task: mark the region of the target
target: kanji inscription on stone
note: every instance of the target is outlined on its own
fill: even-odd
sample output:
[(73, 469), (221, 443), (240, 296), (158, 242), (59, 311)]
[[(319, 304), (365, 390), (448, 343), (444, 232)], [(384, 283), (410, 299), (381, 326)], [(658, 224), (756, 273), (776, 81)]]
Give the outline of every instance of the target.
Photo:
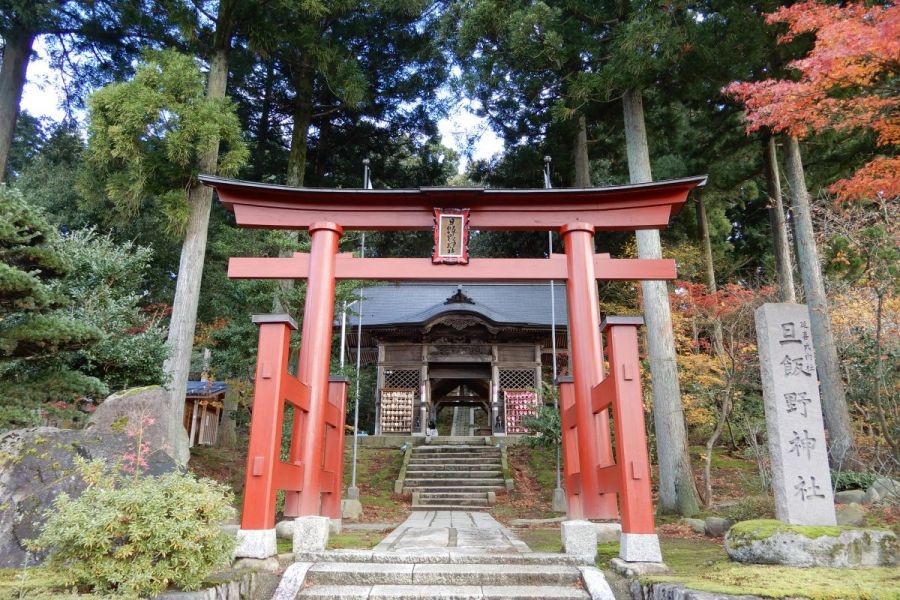
[(809, 525), (834, 525), (836, 521), (820, 397), (806, 305), (769, 303), (760, 307), (755, 314), (756, 327), (775, 500), (777, 518), (787, 523)]

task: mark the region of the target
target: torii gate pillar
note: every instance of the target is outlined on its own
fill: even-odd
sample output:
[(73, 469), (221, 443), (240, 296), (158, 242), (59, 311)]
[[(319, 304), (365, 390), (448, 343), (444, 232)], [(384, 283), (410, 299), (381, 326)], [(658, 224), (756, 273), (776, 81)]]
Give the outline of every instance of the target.
[(340, 226), (330, 222), (319, 222), (310, 226), (311, 246), (310, 263), (302, 328), (302, 341), (297, 370), (297, 378), (309, 386), (309, 411), (305, 414), (300, 411), (294, 412), (293, 431), (303, 433), (292, 437), (290, 449), (290, 462), (309, 461), (303, 471), (302, 492), (286, 491), (284, 514), (289, 517), (320, 515), (320, 480), (326, 425), (325, 414), (328, 398), (328, 381), (333, 330), (333, 308), (335, 297), (335, 264), (339, 240), (343, 231)]
[(585, 223), (573, 223), (562, 227), (568, 272), (567, 291), (572, 361), (571, 370), (574, 376), (574, 399), (578, 425), (577, 429), (580, 469), (580, 481), (576, 480), (575, 485), (579, 487), (580, 502), (570, 508), (570, 517), (588, 519), (614, 519), (618, 517), (615, 493), (602, 493), (596, 468), (612, 465), (612, 452), (607, 411), (594, 415), (592, 408), (592, 388), (603, 379), (603, 357), (599, 326), (599, 303), (593, 257), (594, 253), (593, 244), (594, 227)]

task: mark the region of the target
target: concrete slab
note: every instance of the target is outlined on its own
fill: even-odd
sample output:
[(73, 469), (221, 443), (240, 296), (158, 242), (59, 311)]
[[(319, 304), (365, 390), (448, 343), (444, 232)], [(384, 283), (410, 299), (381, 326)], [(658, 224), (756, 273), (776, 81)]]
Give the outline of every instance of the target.
[(411, 585), (375, 585), (371, 589), (368, 600), (420, 600), (425, 597), (435, 600), (481, 600), (483, 596), (481, 586), (433, 586)]
[(515, 600), (532, 599), (537, 600), (541, 599), (556, 600), (585, 600), (590, 597), (582, 590), (578, 588), (568, 588), (552, 586), (483, 586), (482, 591), (484, 600)]
[(372, 586), (329, 586), (313, 586), (305, 588), (297, 597), (298, 599), (311, 598), (317, 598), (333, 600), (368, 600)]
[(413, 564), (389, 564), (332, 562), (330, 563), (316, 563), (307, 574), (307, 582), (312, 585), (336, 585), (413, 584)]

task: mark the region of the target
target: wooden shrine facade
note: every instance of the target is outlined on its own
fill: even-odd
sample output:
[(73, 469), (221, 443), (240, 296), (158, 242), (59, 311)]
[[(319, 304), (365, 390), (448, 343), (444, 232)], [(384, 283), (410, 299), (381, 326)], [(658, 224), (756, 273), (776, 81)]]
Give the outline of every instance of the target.
[[(202, 176), (200, 180), (216, 189), (220, 200), (235, 216), (238, 226), (279, 229), (304, 229), (310, 232), (310, 252), (281, 258), (231, 258), (228, 276), (238, 278), (306, 279), (307, 286), (296, 376), (288, 370), (290, 339), (296, 325), (288, 315), (257, 315), (260, 333), (243, 509), (237, 555), (259, 558), (276, 554), (274, 522), (277, 491), (285, 490), (284, 516), (340, 516), (341, 476), (347, 383), (329, 379), (334, 317), (336, 280), (488, 282), (566, 282), (571, 380), (559, 384), (565, 482), (569, 518), (622, 519), (620, 555), (625, 560), (660, 560), (658, 539), (655, 533), (637, 341), (640, 319), (610, 317), (600, 322), (597, 280), (674, 280), (675, 261), (663, 259), (618, 259), (595, 253), (594, 236), (597, 232), (663, 228), (686, 201), (690, 190), (705, 183), (705, 177), (589, 189), (489, 190), (478, 188), (423, 188), (412, 190), (329, 190), (276, 186)], [(468, 230), (559, 231), (566, 253), (542, 259), (469, 259), (466, 247)], [(432, 230), (438, 243), (431, 258), (358, 258), (337, 251), (341, 235), (351, 229), (387, 231)], [(280, 459), (284, 404), (293, 405), (293, 431), (287, 462)], [(452, 219), (439, 233), (434, 230), (444, 214)], [(615, 454), (610, 433), (610, 418), (615, 429)]]
[[(363, 289), (361, 361), (377, 367), (375, 435), (425, 435), (430, 425), (435, 425), (441, 435), (517, 435), (527, 433), (526, 418), (537, 413), (542, 382), (552, 382), (554, 345), (551, 336), (555, 325), (557, 374), (568, 375), (567, 316), (565, 286), (545, 283), (513, 284), (483, 283), (463, 284), (433, 283), (399, 283)], [(444, 418), (451, 409), (474, 409), (471, 428), (451, 427)], [(352, 314), (348, 323), (350, 360), (355, 360), (358, 315)]]

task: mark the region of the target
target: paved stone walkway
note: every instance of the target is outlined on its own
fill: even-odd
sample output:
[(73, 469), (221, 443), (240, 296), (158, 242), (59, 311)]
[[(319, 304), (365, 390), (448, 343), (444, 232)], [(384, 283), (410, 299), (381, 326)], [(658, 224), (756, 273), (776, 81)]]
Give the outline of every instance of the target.
[(474, 554), (503, 554), (528, 553), (532, 551), (516, 535), (493, 518), (490, 514), (483, 512), (455, 511), (423, 511), (412, 513), (409, 517), (374, 548), (374, 554), (381, 552), (418, 553), (451, 549), (458, 552), (470, 552)]

